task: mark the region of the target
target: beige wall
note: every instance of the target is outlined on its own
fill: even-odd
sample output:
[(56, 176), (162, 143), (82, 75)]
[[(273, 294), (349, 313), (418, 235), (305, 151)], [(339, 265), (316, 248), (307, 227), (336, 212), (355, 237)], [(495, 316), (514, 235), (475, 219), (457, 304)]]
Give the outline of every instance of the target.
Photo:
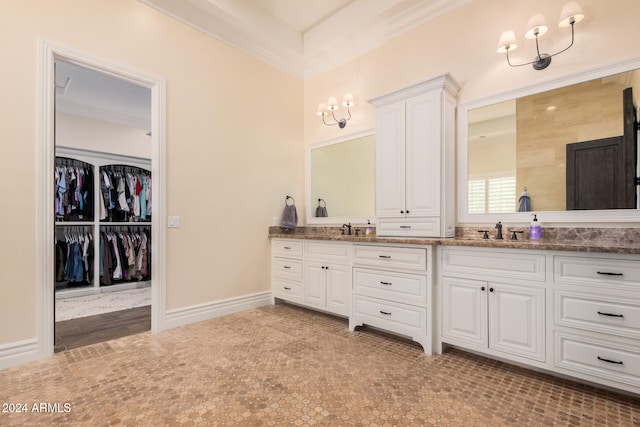
[[(551, 28), (540, 42), (542, 51), (552, 53), (566, 47), (570, 39), (570, 30), (556, 27), (563, 3), (556, 0), (524, 1), (502, 0), (476, 0), (401, 36), (354, 60), (328, 72), (305, 81), (305, 140), (308, 144), (375, 127), (375, 117), (373, 109), (366, 100), (448, 72), (463, 86), (457, 99), (461, 103), (472, 101), (603, 65), (640, 56), (640, 28), (635, 17), (640, 13), (640, 2), (625, 0), (579, 0), (587, 17), (576, 26), (576, 39), (574, 47), (554, 58), (550, 68), (537, 72), (530, 67), (510, 68), (503, 55), (496, 53), (497, 41), (502, 31), (514, 29), (520, 45), (511, 57), (515, 61), (530, 61), (535, 55), (535, 43), (525, 39), (523, 35), (528, 19), (536, 13), (544, 13)], [(353, 93), (357, 104), (352, 110), (353, 116), (344, 130), (324, 126), (315, 114), (319, 102), (325, 102), (329, 95), (340, 97), (348, 91)]]
[[(36, 95), (39, 40), (44, 39), (99, 59), (166, 79), (167, 97), (167, 214), (181, 216), (182, 228), (167, 230), (167, 310), (269, 290), (269, 243), (266, 232), (274, 216), (280, 214), (286, 193), (303, 200), (304, 182), (304, 152), (302, 118), (303, 86), (301, 81), (209, 37), (134, 0), (1, 0), (0, 8), (0, 53), (3, 59), (0, 140), (3, 166), (0, 170), (0, 193), (3, 199), (0, 221), (6, 225), (0, 245), (0, 345), (36, 337), (35, 235)], [(275, 98), (280, 102), (277, 108), (269, 108)]]
[(147, 134), (147, 130), (125, 126), (105, 121), (80, 116), (73, 114), (56, 112), (56, 146), (60, 146), (139, 157), (147, 159), (151, 159), (151, 138)]

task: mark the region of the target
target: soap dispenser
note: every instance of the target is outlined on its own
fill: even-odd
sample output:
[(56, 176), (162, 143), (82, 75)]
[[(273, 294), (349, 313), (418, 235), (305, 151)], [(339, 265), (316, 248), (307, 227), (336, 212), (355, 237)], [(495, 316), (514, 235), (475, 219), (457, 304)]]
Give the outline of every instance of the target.
[(365, 229), (365, 236), (371, 236), (373, 233), (373, 229), (371, 225), (370, 220), (367, 220), (367, 226)]
[(533, 218), (530, 225), (530, 239), (534, 239), (537, 240), (541, 238), (541, 226), (536, 214), (533, 214)]

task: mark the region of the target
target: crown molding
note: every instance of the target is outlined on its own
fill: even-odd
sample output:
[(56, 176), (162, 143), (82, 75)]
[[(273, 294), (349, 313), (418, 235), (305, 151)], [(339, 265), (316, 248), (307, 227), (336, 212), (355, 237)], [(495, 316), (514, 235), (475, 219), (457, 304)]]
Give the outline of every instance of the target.
[(302, 35), (281, 22), (248, 6), (243, 2), (231, 2), (220, 0), (185, 0), (181, 1), (169, 0), (137, 0), (226, 44), (238, 49), (298, 78), (303, 78), (303, 62), (304, 58), (302, 40)]
[(147, 130), (151, 130), (151, 120), (139, 117), (121, 113), (115, 111), (59, 99), (56, 102), (56, 111), (75, 115), (98, 120), (114, 123), (119, 125)]
[(328, 71), (373, 49), (392, 39), (456, 8), (476, 0), (355, 0), (341, 10), (302, 34), (277, 19), (242, 2), (223, 0), (137, 0), (211, 36), (298, 78), (307, 79)]

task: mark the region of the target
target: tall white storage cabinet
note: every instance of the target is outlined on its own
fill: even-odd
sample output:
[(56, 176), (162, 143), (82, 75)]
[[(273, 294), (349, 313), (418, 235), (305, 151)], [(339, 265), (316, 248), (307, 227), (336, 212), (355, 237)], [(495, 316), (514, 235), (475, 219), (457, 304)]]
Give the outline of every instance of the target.
[(377, 234), (381, 236), (431, 237), (452, 237), (455, 233), (455, 122), (456, 97), (460, 86), (447, 74), (368, 101), (377, 108), (377, 159), (376, 200)]

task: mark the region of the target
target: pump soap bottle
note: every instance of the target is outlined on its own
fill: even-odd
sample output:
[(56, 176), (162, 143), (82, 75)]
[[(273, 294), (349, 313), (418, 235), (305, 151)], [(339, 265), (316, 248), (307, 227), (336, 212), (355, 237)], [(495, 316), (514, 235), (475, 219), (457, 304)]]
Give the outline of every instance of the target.
[(370, 220), (367, 220), (367, 227), (365, 229), (365, 235), (367, 236), (371, 236), (373, 233), (373, 229), (371, 225)]
[(538, 223), (537, 215), (533, 213), (533, 218), (530, 225), (530, 239), (535, 239), (537, 240), (541, 238), (541, 226), (539, 222)]

